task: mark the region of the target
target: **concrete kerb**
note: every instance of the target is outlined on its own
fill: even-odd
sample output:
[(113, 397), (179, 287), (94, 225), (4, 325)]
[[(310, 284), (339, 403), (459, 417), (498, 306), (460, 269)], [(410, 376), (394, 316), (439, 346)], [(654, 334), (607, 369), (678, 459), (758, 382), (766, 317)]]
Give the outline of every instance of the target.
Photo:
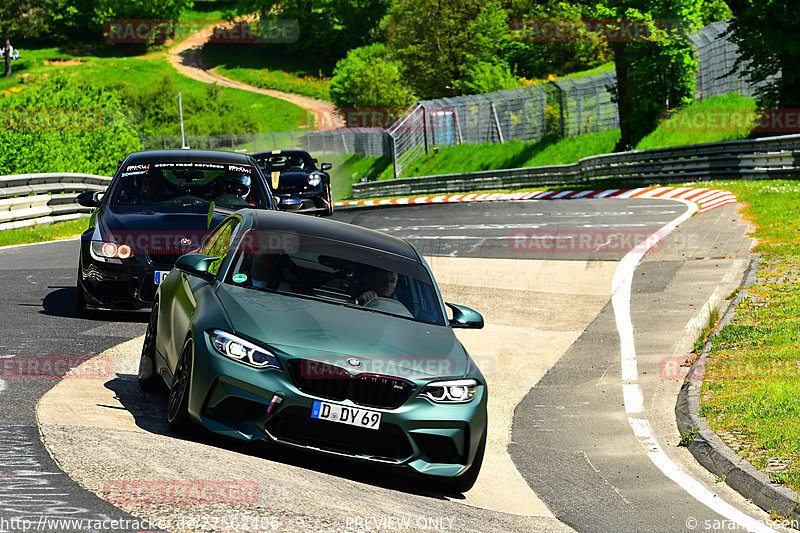
[[(687, 448), (701, 465), (715, 475), (724, 478), (725, 483), (764, 510), (770, 513), (775, 513), (790, 521), (794, 528), (800, 521), (800, 495), (787, 487), (773, 482), (768, 475), (760, 471), (726, 445), (707, 423), (705, 418), (700, 416), (701, 390), (706, 366), (707, 354), (711, 346), (710, 339), (704, 346), (698, 358), (689, 370), (690, 376), (700, 376), (700, 379), (687, 380), (681, 388), (675, 407), (676, 423), (682, 437), (694, 435)], [(751, 263), (743, 277), (742, 288), (731, 301), (713, 334), (716, 335), (732, 318), (742, 298), (747, 295), (747, 288), (755, 284), (760, 256), (756, 254), (751, 259)]]

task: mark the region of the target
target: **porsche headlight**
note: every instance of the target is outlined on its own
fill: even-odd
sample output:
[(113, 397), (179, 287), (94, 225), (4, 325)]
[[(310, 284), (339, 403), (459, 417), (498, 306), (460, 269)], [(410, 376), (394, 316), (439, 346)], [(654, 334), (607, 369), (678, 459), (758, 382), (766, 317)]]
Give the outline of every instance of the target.
[(229, 333), (219, 330), (212, 330), (208, 335), (215, 350), (225, 356), (252, 367), (259, 368), (281, 368), (275, 355), (267, 350)]
[(464, 379), (458, 380), (433, 382), (426, 385), (419, 394), (419, 397), (424, 397), (436, 403), (447, 403), (451, 404), (466, 403), (472, 401), (479, 385), (477, 381), (473, 379)]
[(309, 185), (313, 187), (317, 186), (321, 183), (322, 179), (320, 175), (315, 173), (312, 173), (308, 175), (307, 180)]
[(127, 259), (133, 255), (131, 248), (125, 244), (118, 245), (112, 242), (96, 241), (91, 241), (91, 250), (94, 256), (99, 259), (107, 258), (116, 259)]

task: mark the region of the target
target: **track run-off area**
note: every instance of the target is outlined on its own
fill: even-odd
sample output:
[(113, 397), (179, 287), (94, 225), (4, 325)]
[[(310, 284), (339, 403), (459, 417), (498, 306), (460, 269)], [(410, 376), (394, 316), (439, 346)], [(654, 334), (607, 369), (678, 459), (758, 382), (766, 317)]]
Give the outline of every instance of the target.
[[(706, 472), (679, 443), (673, 410), (688, 367), (683, 366), (711, 307), (722, 306), (750, 264), (748, 231), (729, 192), (706, 189), (643, 189), (524, 194), (528, 197), (461, 195), (383, 201), (394, 205), (339, 210), (334, 218), (406, 238), (426, 256), (446, 301), (468, 305), (485, 315), (485, 329), (457, 333), (489, 382), (489, 436), (486, 459), (475, 487), (462, 496), (445, 494), (394, 469), (306, 454), (257, 443), (241, 443), (200, 433), (189, 439), (172, 436), (165, 423), (166, 395), (141, 392), (135, 378), (146, 317), (110, 314), (88, 319), (76, 317), (73, 306), (78, 246), (77, 240), (0, 249), (0, 282), (5, 296), (1, 315), (3, 365), (72, 357), (95, 369), (58, 380), (0, 376), (0, 466), (0, 531), (15, 531), (8, 521), (16, 517), (39, 525), (42, 516), (94, 520), (105, 531), (102, 521), (120, 520), (118, 530), (140, 530), (131, 520), (147, 519), (152, 528), (175, 530), (343, 531), (770, 531), (767, 515)], [(171, 492), (152, 490), (169, 486), (217, 488), (216, 499), (194, 503)], [(238, 485), (239, 492), (217, 490)]]

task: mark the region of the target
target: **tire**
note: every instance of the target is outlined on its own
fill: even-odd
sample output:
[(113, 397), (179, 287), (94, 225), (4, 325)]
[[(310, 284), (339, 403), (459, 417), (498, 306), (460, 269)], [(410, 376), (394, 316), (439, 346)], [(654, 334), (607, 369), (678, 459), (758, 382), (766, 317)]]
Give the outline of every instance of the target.
[(178, 360), (173, 378), (173, 382), (168, 395), (167, 417), (167, 421), (171, 431), (181, 434), (187, 434), (192, 426), (188, 411), (188, 406), (191, 381), (192, 351), (192, 344), (191, 340), (187, 340)]
[(156, 302), (153, 307), (148, 324), (142, 349), (137, 376), (139, 384), (142, 390), (152, 392), (160, 390), (163, 386), (163, 382), (160, 376), (155, 370), (155, 364), (157, 328), (157, 319), (158, 307)]
[(479, 443), (475, 458), (472, 464), (464, 473), (457, 477), (448, 479), (444, 481), (445, 486), (454, 493), (462, 493), (467, 491), (473, 487), (476, 481), (481, 468), (485, 452), (486, 442), (486, 429), (484, 429), (481, 439)]

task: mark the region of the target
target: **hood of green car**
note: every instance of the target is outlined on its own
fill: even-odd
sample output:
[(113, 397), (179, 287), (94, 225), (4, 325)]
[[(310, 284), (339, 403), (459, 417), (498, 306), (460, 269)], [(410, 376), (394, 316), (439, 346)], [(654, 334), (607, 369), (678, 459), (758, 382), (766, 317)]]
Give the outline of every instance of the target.
[(435, 376), (444, 377), (463, 376), (468, 366), (466, 352), (449, 327), (432, 325), (356, 308), (276, 293), (270, 293), (221, 283), (216, 293), (231, 322), (235, 333), (266, 344), (291, 357), (299, 357), (332, 364), (355, 371), (401, 376), (410, 379)]

